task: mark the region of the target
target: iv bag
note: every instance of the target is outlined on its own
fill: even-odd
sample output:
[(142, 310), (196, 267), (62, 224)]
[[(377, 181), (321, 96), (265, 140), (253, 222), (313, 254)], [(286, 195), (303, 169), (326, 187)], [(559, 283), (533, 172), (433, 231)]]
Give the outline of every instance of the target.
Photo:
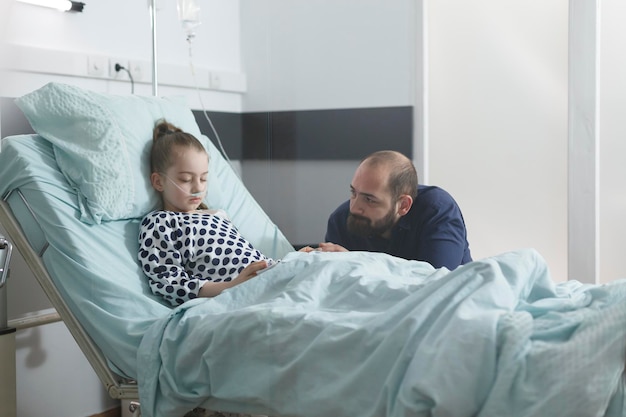
[(177, 6), (178, 16), (181, 23), (182, 27), (185, 32), (187, 36), (187, 40), (191, 41), (195, 35), (194, 30), (200, 23), (200, 9), (197, 4), (196, 0), (177, 0)]

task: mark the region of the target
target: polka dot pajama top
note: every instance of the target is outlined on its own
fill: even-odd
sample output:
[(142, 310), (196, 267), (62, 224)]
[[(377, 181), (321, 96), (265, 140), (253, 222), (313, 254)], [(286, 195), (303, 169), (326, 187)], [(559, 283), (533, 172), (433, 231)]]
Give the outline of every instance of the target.
[(244, 268), (252, 262), (268, 259), (241, 236), (235, 226), (222, 214), (205, 212), (185, 213), (165, 211), (150, 212), (142, 221), (139, 236), (139, 249), (138, 258), (149, 281), (150, 288), (154, 293), (163, 297), (171, 304), (175, 306), (197, 297), (202, 285), (208, 281), (217, 282), (234, 280)]

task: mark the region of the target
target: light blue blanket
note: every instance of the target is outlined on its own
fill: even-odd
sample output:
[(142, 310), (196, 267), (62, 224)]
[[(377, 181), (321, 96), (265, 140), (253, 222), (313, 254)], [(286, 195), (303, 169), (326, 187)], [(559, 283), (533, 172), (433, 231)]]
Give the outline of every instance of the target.
[(302, 417), (432, 416), (624, 416), (624, 360), (626, 348), (626, 282), (602, 286), (587, 286), (574, 282), (556, 285), (551, 282), (544, 260), (533, 250), (522, 250), (475, 262), (453, 270), (435, 270), (425, 263), (402, 260), (378, 253), (291, 253), (278, 266), (215, 298), (188, 302), (154, 324), (142, 339), (138, 359), (142, 412), (145, 417), (181, 415), (199, 405), (223, 411)]

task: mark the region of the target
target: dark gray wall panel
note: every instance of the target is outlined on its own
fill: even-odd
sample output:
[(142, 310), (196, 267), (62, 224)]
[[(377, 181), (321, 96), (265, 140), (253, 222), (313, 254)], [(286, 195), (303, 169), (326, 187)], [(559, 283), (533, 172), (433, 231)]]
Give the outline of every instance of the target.
[[(222, 144), (230, 159), (239, 160), (359, 160), (373, 151), (385, 149), (393, 149), (412, 157), (413, 111), (412, 107), (387, 107), (383, 108), (346, 109), (246, 113), (207, 112), (219, 136)], [(3, 137), (17, 134), (34, 133), (29, 123), (11, 98), (0, 98), (0, 133)], [(219, 148), (219, 144), (202, 110), (193, 110), (194, 116), (202, 132)]]
[(412, 157), (413, 111), (411, 107), (389, 107), (387, 108), (345, 109), (259, 113), (243, 113), (243, 141), (244, 159), (309, 160), (359, 160), (371, 152), (384, 149), (393, 149)]

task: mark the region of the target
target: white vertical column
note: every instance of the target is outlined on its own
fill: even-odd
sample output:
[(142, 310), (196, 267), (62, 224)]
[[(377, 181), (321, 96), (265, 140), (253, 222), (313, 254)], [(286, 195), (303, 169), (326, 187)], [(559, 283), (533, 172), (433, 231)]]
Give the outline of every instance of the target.
[(415, 95), (414, 100), (413, 125), (413, 156), (412, 158), (418, 172), (419, 182), (423, 184), (428, 184), (429, 167), (428, 148), (428, 73), (427, 26), (427, 0), (419, 0), (415, 2), (415, 23), (414, 25), (415, 47), (413, 62), (415, 74), (413, 90)]
[(599, 42), (600, 0), (569, 0), (569, 124), (568, 207), (568, 278), (594, 284), (598, 281), (599, 263), (599, 114), (598, 84), (599, 74)]

